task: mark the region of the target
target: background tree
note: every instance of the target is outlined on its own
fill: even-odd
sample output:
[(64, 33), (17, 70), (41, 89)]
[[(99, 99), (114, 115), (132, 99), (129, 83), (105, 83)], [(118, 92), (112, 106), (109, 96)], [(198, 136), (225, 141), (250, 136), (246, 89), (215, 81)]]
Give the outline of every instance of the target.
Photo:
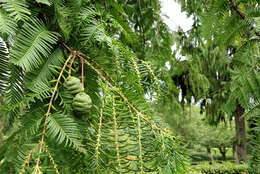
[[(188, 16), (192, 16), (194, 21), (192, 29), (186, 33), (180, 30), (176, 33), (177, 37), (176, 41), (180, 41), (177, 47), (181, 50), (181, 55), (186, 56), (187, 62), (184, 66), (180, 61), (172, 61), (173, 81), (177, 88), (180, 88), (184, 99), (189, 102), (193, 96), (196, 101), (201, 101), (202, 110), (206, 111), (209, 120), (213, 123), (217, 123), (223, 120), (229, 120), (234, 118), (236, 127), (236, 155), (237, 163), (241, 163), (241, 161), (247, 161), (246, 120), (252, 120), (254, 129), (260, 125), (255, 124), (260, 116), (252, 118), (252, 115), (247, 117), (243, 116), (257, 106), (259, 102), (259, 47), (258, 18), (259, 16), (258, 1), (235, 1), (231, 0), (209, 1), (180, 1), (183, 11), (187, 12)], [(174, 74), (174, 69), (184, 69), (182, 74)], [(209, 85), (204, 86), (206, 81)], [(182, 80), (182, 84), (178, 83)], [(251, 124), (250, 129), (253, 129)]]
[(228, 150), (232, 148), (234, 140), (234, 124), (225, 123), (221, 123), (216, 126), (210, 125), (204, 114), (200, 115), (200, 108), (197, 106), (192, 106), (186, 107), (183, 114), (169, 113), (163, 113), (164, 117), (171, 127), (176, 134), (177, 135), (182, 137), (187, 149), (187, 151), (194, 162), (201, 160), (200, 158), (205, 158), (206, 153), (210, 159), (213, 164), (214, 162), (214, 158), (212, 153), (212, 150), (217, 148), (222, 156), (222, 160), (225, 161), (226, 159), (226, 154)]
[(222, 156), (222, 161), (225, 161), (226, 159), (226, 154), (228, 150), (228, 148), (232, 148), (232, 147), (234, 140), (234, 128), (228, 126), (223, 123), (217, 126), (218, 127), (207, 125), (207, 123), (203, 123), (206, 124), (204, 128), (198, 130), (201, 131), (201, 137), (198, 137), (198, 142), (199, 142), (205, 147), (210, 149), (215, 148), (217, 148)]

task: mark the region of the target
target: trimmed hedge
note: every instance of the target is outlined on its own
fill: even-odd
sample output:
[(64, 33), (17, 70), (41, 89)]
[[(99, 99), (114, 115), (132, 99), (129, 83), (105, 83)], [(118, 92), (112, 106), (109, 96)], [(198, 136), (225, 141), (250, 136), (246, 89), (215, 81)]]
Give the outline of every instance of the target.
[(192, 170), (190, 174), (248, 174), (248, 169), (249, 169), (247, 165), (238, 165), (231, 163), (227, 163), (229, 162), (222, 164), (208, 165), (210, 164), (203, 164), (192, 167)]

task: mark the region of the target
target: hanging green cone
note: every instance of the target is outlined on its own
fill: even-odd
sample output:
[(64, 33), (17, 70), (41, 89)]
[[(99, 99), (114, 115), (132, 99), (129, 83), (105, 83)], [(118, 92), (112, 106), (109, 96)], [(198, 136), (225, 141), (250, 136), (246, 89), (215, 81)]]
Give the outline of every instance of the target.
[(81, 92), (79, 93), (74, 97), (72, 105), (73, 105), (73, 109), (80, 112), (88, 112), (92, 106), (92, 101), (89, 95), (88, 96), (85, 92)]
[(80, 79), (76, 77), (70, 76), (72, 77), (67, 77), (69, 78), (65, 81), (64, 85), (69, 93), (74, 94), (76, 94), (82, 91), (82, 87)]

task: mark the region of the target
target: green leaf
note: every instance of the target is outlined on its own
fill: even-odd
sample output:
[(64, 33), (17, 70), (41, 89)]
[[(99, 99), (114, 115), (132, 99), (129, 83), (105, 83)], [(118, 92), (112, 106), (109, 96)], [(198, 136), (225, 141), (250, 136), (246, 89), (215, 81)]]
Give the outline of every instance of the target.
[(9, 67), (10, 74), (8, 78), (8, 86), (6, 89), (6, 93), (5, 98), (6, 96), (6, 103), (5, 101), (6, 106), (5, 109), (9, 111), (8, 112), (5, 116), (6, 123), (6, 127), (7, 129), (11, 129), (12, 127), (11, 125), (16, 122), (14, 121), (19, 115), (19, 108), (17, 108), (9, 110), (8, 109), (15, 105), (21, 105), (20, 101), (24, 98), (24, 94), (23, 81), (23, 75), (24, 73), (21, 68), (12, 64)]
[(41, 3), (46, 5), (51, 6), (51, 2), (50, 4), (49, 0), (35, 0), (39, 3)]
[(45, 112), (46, 111), (42, 108), (38, 106), (40, 105), (35, 105), (35, 107), (24, 115), (21, 121), (22, 126), (21, 131), (25, 137), (29, 137), (34, 135), (38, 133), (40, 127), (41, 127)]
[(11, 62), (23, 68), (23, 70), (27, 71), (28, 72), (33, 70), (34, 69), (40, 67), (43, 62), (45, 57), (49, 56), (52, 50), (53, 46), (57, 42), (59, 34), (54, 32), (48, 31), (46, 27), (41, 21), (37, 20), (32, 20), (32, 22), (30, 22), (26, 23), (22, 31), (18, 35), (13, 48), (11, 50)]
[(8, 79), (9, 75), (8, 70), (9, 69), (8, 66), (9, 59), (8, 54), (8, 50), (4, 41), (0, 38), (0, 96), (2, 92), (3, 94), (4, 92), (4, 88), (5, 90), (8, 84)]
[(85, 152), (85, 150), (80, 142), (81, 134), (80, 136), (79, 126), (73, 119), (67, 116), (60, 113), (57, 113), (53, 114), (48, 117), (47, 128), (47, 133), (51, 139), (55, 140), (58, 144), (62, 144), (63, 142), (66, 146), (70, 146), (73, 147), (79, 151), (81, 152)]
[(56, 15), (58, 24), (63, 34), (66, 41), (69, 39), (70, 31), (71, 33), (73, 26), (72, 28), (72, 23), (71, 18), (72, 20), (72, 14), (73, 14), (70, 8), (65, 6), (63, 3), (56, 2), (54, 3)]
[(14, 20), (18, 21), (19, 20), (24, 20), (29, 19), (29, 17), (31, 14), (30, 10), (28, 9), (28, 5), (26, 1), (24, 0), (0, 0), (3, 4), (2, 5), (3, 9), (6, 10), (11, 17), (14, 17)]
[(55, 75), (55, 74), (51, 69), (50, 67), (53, 66), (61, 66), (61, 62), (63, 62), (64, 61), (62, 49), (58, 48), (49, 56), (48, 57), (41, 66), (33, 72), (27, 74), (25, 78), (26, 84), (26, 86), (30, 89), (34, 91), (34, 89), (39, 87), (43, 85), (42, 84), (45, 86), (49, 84), (49, 80), (53, 80), (52, 79)]
[(13, 35), (14, 34), (16, 29), (17, 29), (17, 25), (15, 21), (12, 17), (8, 16), (8, 15), (4, 10), (0, 9), (0, 31), (1, 33), (5, 33), (9, 35)]

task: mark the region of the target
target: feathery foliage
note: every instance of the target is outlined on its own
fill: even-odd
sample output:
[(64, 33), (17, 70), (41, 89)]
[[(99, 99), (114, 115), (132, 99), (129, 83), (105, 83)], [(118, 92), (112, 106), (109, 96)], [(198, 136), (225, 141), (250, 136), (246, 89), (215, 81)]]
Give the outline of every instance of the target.
[(0, 43), (0, 57), (1, 55), (0, 59), (1, 63), (0, 61), (0, 83), (1, 81), (0, 86), (0, 94), (3, 95), (4, 91), (5, 87), (6, 88), (8, 84), (8, 75), (9, 77), (8, 68), (9, 70), (8, 65), (9, 59), (8, 54), (8, 50), (4, 41), (1, 38)]
[[(157, 71), (159, 66), (164, 65), (167, 56), (171, 55), (170, 44), (172, 40), (162, 35), (170, 36), (170, 32), (159, 16), (160, 8), (159, 1), (120, 2), (110, 1), (103, 2), (70, 0), (41, 0), (37, 1), (27, 0), (1, 0), (1, 32), (0, 73), (1, 94), (4, 106), (1, 116), (6, 130), (4, 143), (0, 147), (0, 173), (12, 172), (19, 173), (109, 173), (185, 173), (187, 161), (186, 157), (178, 141), (161, 120), (157, 120), (153, 106), (160, 101), (162, 93)], [(160, 63), (154, 64), (156, 56), (160, 57)], [(72, 78), (77, 81), (70, 86)], [(82, 99), (82, 95), (91, 97)]]
[[(48, 31), (42, 22), (41, 22), (37, 20), (32, 20), (31, 22), (26, 23), (23, 29), (18, 35), (15, 43), (10, 52), (12, 64), (13, 63), (23, 68), (23, 70), (28, 72), (38, 67), (42, 64), (43, 60), (43, 58), (49, 56), (52, 50), (52, 45), (56, 43), (57, 38), (57, 34), (53, 32)], [(28, 32), (32, 33), (28, 37)]]
[(15, 18), (13, 19), (17, 21), (21, 20), (25, 20), (28, 19), (30, 14), (31, 14), (30, 10), (27, 8), (29, 7), (27, 1), (23, 0), (18, 1), (14, 0), (1, 0), (0, 2), (2, 3), (2, 7), (7, 13), (8, 11), (9, 16)]
[[(216, 124), (221, 121), (232, 120), (239, 117), (240, 125), (236, 122), (237, 138), (236, 142), (237, 148), (243, 148), (246, 155), (246, 147), (245, 126), (245, 121), (247, 121), (249, 128), (249, 154), (253, 157), (250, 159), (251, 169), (250, 173), (259, 173), (256, 166), (260, 166), (257, 158), (259, 147), (255, 145), (258, 140), (258, 134), (254, 131), (259, 129), (259, 114), (254, 109), (258, 107), (259, 97), (259, 6), (259, 1), (248, 1), (222, 0), (214, 1), (189, 1), (179, 0), (183, 9), (188, 15), (193, 17), (194, 23), (191, 29), (186, 32), (179, 30), (176, 34), (177, 48), (181, 48), (181, 55), (188, 58), (176, 69), (183, 69), (180, 74), (173, 74), (173, 80), (176, 86), (180, 87), (184, 98), (189, 102), (193, 96), (196, 101), (201, 101), (201, 110), (206, 112), (207, 118), (212, 124)], [(204, 76), (209, 83), (209, 86), (201, 86), (187, 82), (195, 79), (189, 75), (191, 67), (197, 69), (197, 76)], [(200, 78), (197, 83), (205, 83)], [(192, 63), (190, 68), (185, 61)], [(244, 161), (248, 160), (244, 154)], [(240, 152), (235, 152), (240, 156)], [(254, 146), (254, 150), (250, 149)], [(194, 91), (194, 88), (199, 91)]]

